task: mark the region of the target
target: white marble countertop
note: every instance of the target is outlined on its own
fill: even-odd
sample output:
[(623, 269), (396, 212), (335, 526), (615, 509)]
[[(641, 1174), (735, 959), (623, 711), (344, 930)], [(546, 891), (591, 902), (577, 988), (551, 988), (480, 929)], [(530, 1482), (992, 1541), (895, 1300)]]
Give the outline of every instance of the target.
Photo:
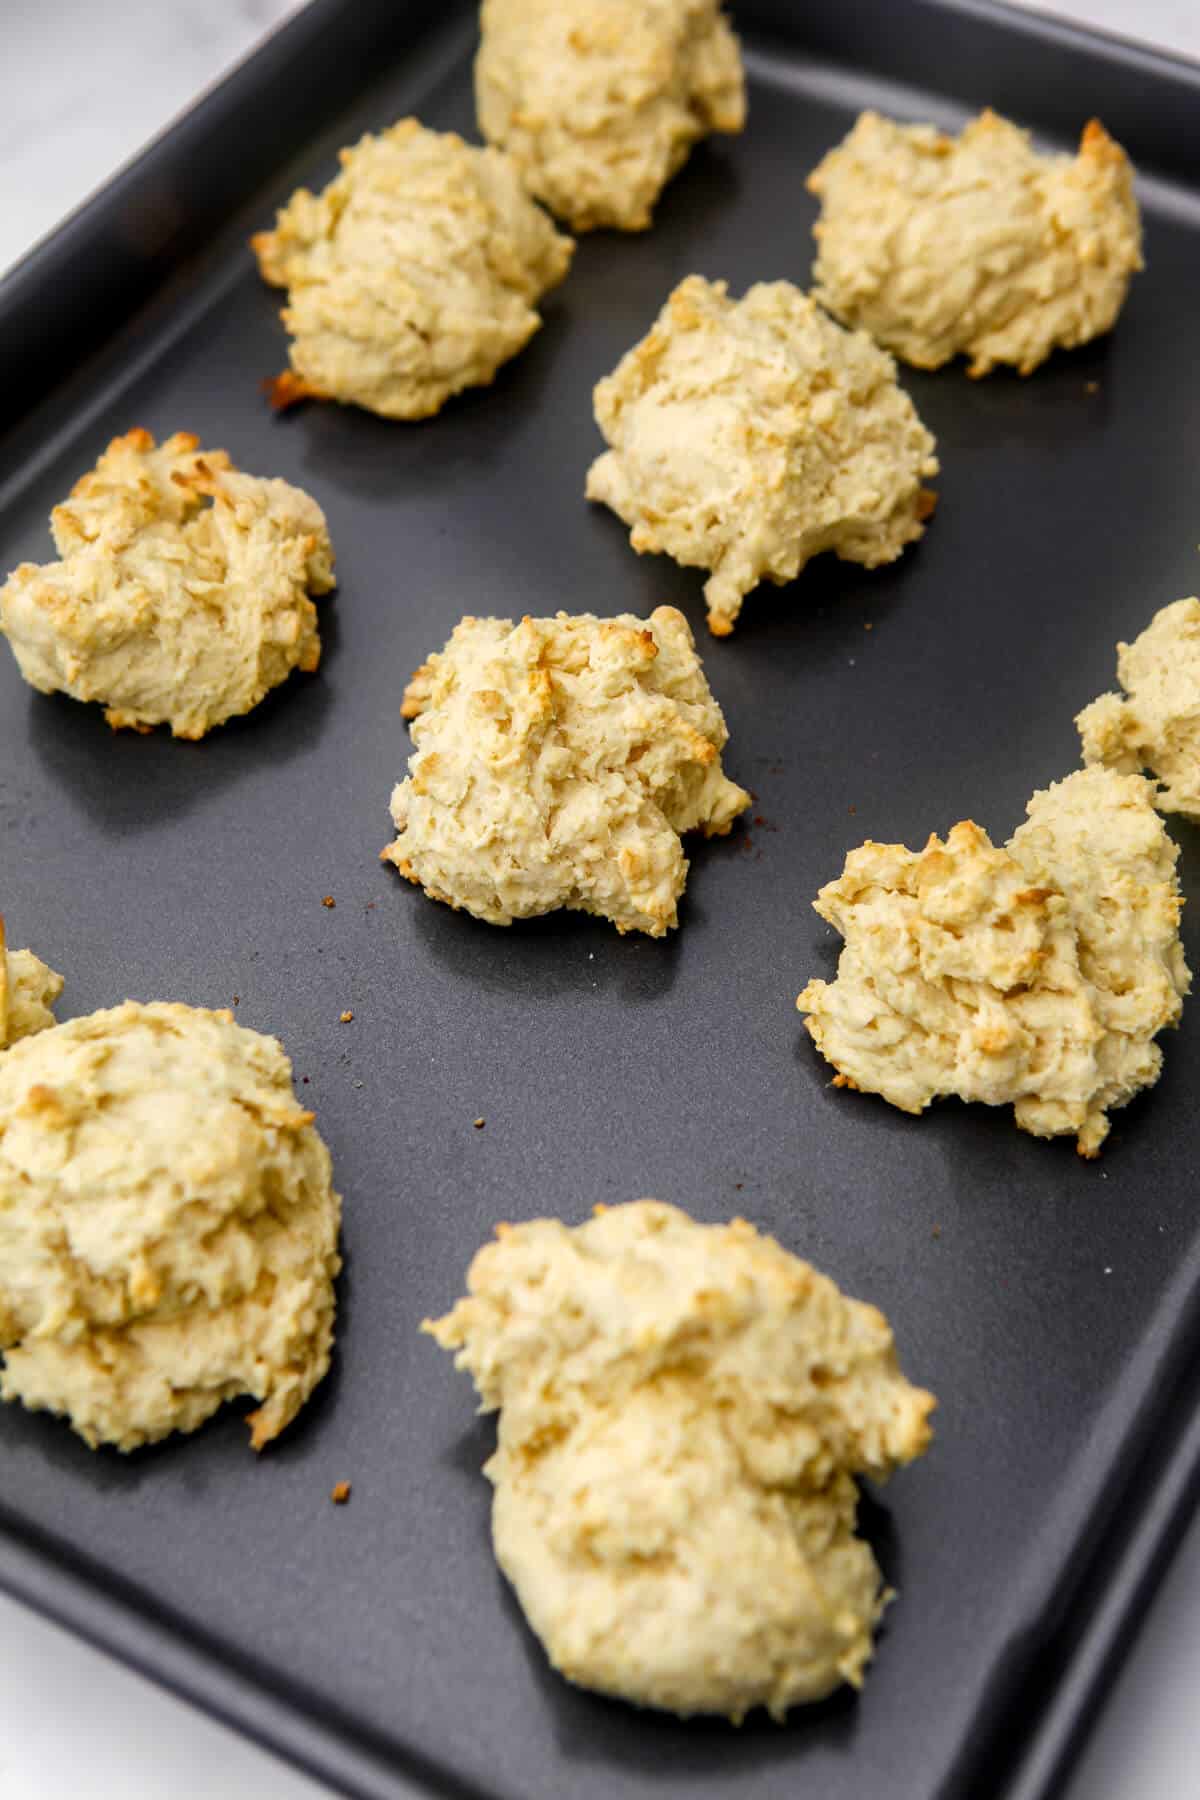
[[(0, 30), (0, 272), (295, 7), (297, 0), (41, 0), (36, 5), (7, 0)], [(324, 1789), (92, 1649), (0, 1595), (0, 1795), (5, 1800), (43, 1800), (69, 1795), (89, 1800), (329, 1800)], [(1062, 1800), (1189, 1800), (1200, 1795), (1194, 1696), (1200, 1682), (1200, 1524), (1198, 1520), (1184, 1541)], [(1049, 10), (1200, 58), (1200, 0), (1058, 0)]]

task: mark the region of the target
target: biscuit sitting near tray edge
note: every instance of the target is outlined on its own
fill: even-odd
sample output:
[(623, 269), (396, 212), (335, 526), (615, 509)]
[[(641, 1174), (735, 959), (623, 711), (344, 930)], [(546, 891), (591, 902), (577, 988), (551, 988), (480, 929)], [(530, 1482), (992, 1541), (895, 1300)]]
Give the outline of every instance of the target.
[(462, 619), (445, 647), (415, 673), (404, 695), (416, 750), (390, 801), (399, 836), (381, 855), (431, 896), (499, 926), (566, 906), (608, 918), (623, 932), (637, 930), (658, 937), (674, 926), (688, 869), (679, 834), (725, 835), (751, 797), (724, 775), (720, 757), (728, 735), (720, 708), (710, 692), (687, 622), (677, 610), (663, 606), (646, 619), (559, 614), (549, 619)]
[(1127, 774), (1149, 769), (1162, 785), (1155, 796), (1158, 808), (1200, 822), (1200, 600), (1191, 596), (1160, 609), (1145, 630), (1130, 644), (1118, 643), (1118, 678), (1128, 698), (1110, 692), (1097, 698), (1076, 717), (1086, 765), (1100, 764)]
[(178, 432), (158, 446), (150, 432), (135, 429), (115, 439), (51, 515), (51, 530), (61, 560), (43, 565), (21, 564), (0, 590), (0, 624), (26, 681), (43, 693), (64, 692), (79, 700), (101, 702), (110, 727), (148, 731), (166, 722), (177, 737), (195, 739), (257, 704), (296, 668), (311, 673), (321, 659), (317, 615), (311, 596), (332, 590), (334, 558), (323, 513), (311, 496), (282, 480), (260, 478), (237, 471), (225, 450), (201, 450), (194, 435)]
[(881, 1480), (928, 1448), (933, 1396), (909, 1384), (898, 1368), (891, 1329), (878, 1309), (843, 1296), (833, 1282), (743, 1221), (703, 1226), (673, 1206), (646, 1200), (605, 1209), (576, 1229), (549, 1218), (502, 1226), (470, 1264), (467, 1298), (423, 1328), (473, 1376), (484, 1412), (498, 1412), (497, 1449), (483, 1470), (494, 1485), (492, 1524), (495, 1555), (556, 1670), (578, 1685), (683, 1715), (717, 1712), (737, 1721), (760, 1704), (781, 1720), (790, 1707), (821, 1699), (844, 1682), (860, 1686), (876, 1623), (890, 1597), (868, 1544), (854, 1537), (858, 1475)]
[(1001, 363), (1028, 375), (1057, 348), (1079, 346), (1112, 329), (1134, 272), (1142, 268), (1140, 220), (1128, 158), (1095, 119), (1085, 127), (1077, 156), (1037, 154), (1026, 131), (987, 109), (952, 139), (929, 125), (902, 125), (869, 110), (809, 177), (808, 187), (822, 202), (813, 275), (813, 295), (845, 324), (862, 328), (904, 361), (921, 368), (936, 369), (961, 352), (970, 358), (969, 374), (979, 378)]
[(340, 1200), (332, 1188), (329, 1152), (293, 1092), (290, 1065), (277, 1040), (234, 1024), (231, 1014), (172, 1004), (128, 1002), (23, 1039), (0, 1058), (0, 1396), (65, 1416), (87, 1443), (127, 1450), (200, 1425), (227, 1399), (250, 1394), (260, 1403), (248, 1419), (253, 1449), (260, 1449), (290, 1422), (328, 1369), (332, 1341)]
[(484, 0), (475, 75), (477, 117), (482, 135), (514, 158), (527, 189), (578, 232), (607, 226), (629, 231), (646, 230), (664, 186), (681, 168), (696, 141), (712, 132), (739, 133), (745, 122), (745, 86), (738, 41), (715, 0), (613, 0), (599, 8), (590, 0)]
[(387, 418), (417, 420), (435, 415), (449, 397), (468, 387), (488, 384), (541, 326), (536, 301), (565, 277), (574, 247), (524, 191), (515, 164), (500, 151), (469, 146), (457, 134), (433, 132), (410, 117), (339, 152), (342, 171), (319, 195), (300, 188), (278, 214), (275, 228), (250, 239), (265, 281), (289, 289), (282, 319), (291, 336), (291, 370), (269, 385), (277, 408), (308, 397), (357, 405)]
[(4, 918), (0, 915), (0, 1052), (22, 1039), (53, 1026), (55, 1022), (51, 1008), (61, 993), (64, 985), (63, 979), (29, 949), (8, 951)]
[(842, 876), (821, 889), (814, 906), (845, 938), (835, 981), (811, 980), (796, 1001), (820, 1053), (838, 1070), (837, 1085), (877, 1094), (906, 1112), (921, 1113), (939, 1096), (1015, 1107), (1016, 1124), (1037, 1136), (1075, 1134), (1080, 1154), (1094, 1157), (1109, 1131), (1108, 1113), (1157, 1080), (1163, 1060), (1155, 1034), (1178, 1021), (1191, 982), (1178, 933), (1182, 901), (1174, 871), (1178, 853), (1154, 809), (1152, 785), (1140, 777), (1089, 768), (1035, 794), (1007, 849), (996, 848), (976, 824), (964, 821), (917, 853), (901, 845), (868, 842), (848, 855)]

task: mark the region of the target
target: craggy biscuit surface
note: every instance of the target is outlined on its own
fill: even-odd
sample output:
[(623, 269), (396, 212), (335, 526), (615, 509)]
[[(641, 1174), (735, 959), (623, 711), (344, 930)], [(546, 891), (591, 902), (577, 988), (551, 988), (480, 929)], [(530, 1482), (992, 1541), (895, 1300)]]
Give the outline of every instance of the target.
[(321, 659), (317, 615), (311, 598), (333, 588), (333, 554), (322, 510), (306, 493), (279, 479), (262, 479), (236, 471), (224, 450), (202, 451), (195, 436), (178, 432), (158, 447), (149, 432), (134, 430), (115, 440), (50, 517), (60, 562), (20, 565), (0, 591), (0, 623), (26, 680), (37, 689), (102, 703), (110, 726), (147, 730), (166, 722), (176, 736), (195, 739), (233, 716), (248, 712), (296, 668), (312, 672)]
[(250, 1394), (261, 1403), (248, 1420), (258, 1450), (287, 1426), (330, 1365), (340, 1207), (326, 1147), (293, 1093), (290, 1065), (277, 1040), (234, 1025), (231, 1014), (175, 1005), (126, 1003), (27, 1038), (0, 1058), (0, 1395), (66, 1416), (90, 1446), (107, 1443), (126, 1450), (199, 1425), (227, 1399)]
[(1002, 850), (972, 821), (955, 825), (944, 842), (933, 835), (922, 852), (871, 842), (849, 853), (842, 877), (822, 888), (814, 906), (846, 939), (834, 983), (813, 979), (797, 999), (811, 1036), (846, 1086), (880, 1094), (900, 1109), (918, 1114), (940, 1095), (1014, 1106), (1017, 1125), (1039, 1136), (1075, 1133), (1080, 1154), (1094, 1156), (1109, 1131), (1108, 1113), (1157, 1080), (1163, 1059), (1154, 1035), (1178, 1020), (1190, 980), (1178, 934), (1181, 900), (1174, 869), (1178, 854), (1153, 807), (1153, 787), (1141, 777), (1084, 769), (1032, 797), (1025, 821)]
[(854, 1536), (858, 1474), (880, 1479), (926, 1450), (933, 1397), (907, 1383), (897, 1366), (892, 1333), (878, 1309), (844, 1297), (830, 1280), (740, 1219), (724, 1226), (701, 1226), (675, 1207), (645, 1200), (605, 1210), (574, 1230), (550, 1218), (497, 1228), (498, 1241), (479, 1250), (468, 1273), (469, 1296), (425, 1329), (473, 1376), (484, 1411), (499, 1411), (498, 1448), (484, 1469), (494, 1486), (493, 1537), (496, 1556), (556, 1669), (582, 1686), (681, 1714), (721, 1713), (737, 1721), (759, 1704), (781, 1719), (790, 1706), (822, 1698), (844, 1681), (859, 1686), (887, 1595), (869, 1547)]
[(938, 469), (934, 443), (896, 379), (895, 363), (863, 334), (844, 331), (799, 290), (783, 281), (753, 286), (739, 302), (728, 299), (726, 284), (690, 275), (671, 295), (652, 330), (595, 389), (595, 417), (610, 447), (588, 471), (587, 497), (608, 504), (630, 527), (635, 551), (665, 552), (682, 564), (711, 570), (705, 589), (710, 629), (719, 636), (731, 632), (746, 593), (760, 581), (790, 582), (812, 557), (826, 550), (870, 568), (892, 561), (921, 534), (933, 500), (920, 484)]
[(342, 171), (318, 196), (300, 188), (278, 215), (275, 228), (251, 239), (265, 280), (290, 290), (282, 318), (291, 336), (291, 372), (274, 383), (277, 405), (308, 396), (352, 403), (389, 418), (420, 419), (436, 414), (449, 397), (470, 386), (490, 383), (499, 367), (518, 352), (541, 325), (535, 302), (567, 272), (573, 247), (525, 193), (515, 164), (497, 150), (471, 148), (455, 134), (432, 132), (410, 117), (340, 153)]
[(1118, 643), (1118, 677), (1129, 698), (1107, 692), (1089, 705), (1077, 718), (1087, 765), (1102, 764), (1128, 774), (1149, 768), (1163, 786), (1155, 802), (1161, 810), (1200, 820), (1200, 600), (1192, 596), (1162, 608), (1132, 644)]
[(485, 0), (481, 10), (481, 43), (474, 72), (480, 133), (514, 157), (527, 188), (578, 231), (609, 225), (630, 231), (647, 228), (663, 186), (683, 164), (694, 142), (711, 132), (740, 132), (745, 120), (745, 89), (738, 42), (714, 0), (575, 0)]
[(47, 966), (30, 950), (7, 950), (4, 920), (0, 916), (0, 1050), (55, 1024), (51, 1008), (63, 990), (63, 978)]
[(1085, 128), (1077, 156), (1036, 154), (1028, 133), (987, 109), (952, 139), (928, 125), (903, 126), (870, 111), (863, 113), (844, 142), (826, 156), (807, 183), (822, 201), (813, 295), (845, 324), (863, 328), (907, 363), (935, 369), (961, 352), (969, 357), (972, 377), (1009, 363), (1028, 375), (1058, 347), (1076, 347), (1110, 330), (1119, 314), (1132, 274), (1142, 267), (1140, 219), (1126, 154), (1094, 120)]
[(416, 750), (390, 804), (399, 836), (382, 855), (428, 894), (496, 925), (566, 907), (598, 914), (625, 930), (661, 936), (674, 924), (688, 869), (679, 834), (723, 835), (751, 798), (724, 775), (720, 754), (728, 735), (682, 614), (664, 606), (643, 622), (629, 614), (606, 620), (589, 615), (512, 620), (464, 618), (444, 648), (417, 671), (404, 695)]

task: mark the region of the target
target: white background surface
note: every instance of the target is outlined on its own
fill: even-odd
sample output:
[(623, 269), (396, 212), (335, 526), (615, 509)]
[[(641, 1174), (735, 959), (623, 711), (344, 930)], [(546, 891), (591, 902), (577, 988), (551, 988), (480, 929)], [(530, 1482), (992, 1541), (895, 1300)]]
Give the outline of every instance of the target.
[[(9, 0), (0, 0), (0, 271), (10, 264), (273, 25), (296, 8), (294, 0)], [(0, 1800), (243, 1800), (325, 1800), (327, 1791), (0, 1595)], [(1192, 1800), (1200, 1794), (1195, 1695), (1200, 1685), (1200, 1522), (1185, 1540), (1063, 1800)], [(1058, 0), (1056, 12), (1200, 57), (1200, 0)], [(923, 1796), (884, 1796), (881, 1800), (924, 1800)]]

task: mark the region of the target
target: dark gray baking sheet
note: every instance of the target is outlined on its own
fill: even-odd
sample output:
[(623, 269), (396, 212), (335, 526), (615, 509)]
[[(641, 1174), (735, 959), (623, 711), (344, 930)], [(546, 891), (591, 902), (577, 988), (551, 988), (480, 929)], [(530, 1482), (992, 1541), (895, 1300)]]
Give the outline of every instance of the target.
[[(1199, 1026), (1186, 1015), (1157, 1088), (1121, 1114), (1099, 1164), (1017, 1133), (1008, 1114), (946, 1104), (919, 1122), (831, 1087), (792, 1007), (807, 977), (832, 971), (837, 945), (808, 902), (864, 836), (920, 840), (966, 815), (1007, 836), (1031, 791), (1074, 766), (1073, 712), (1113, 680), (1113, 643), (1199, 583), (1200, 144), (1194, 71), (983, 5), (743, 6), (753, 88), (746, 136), (698, 149), (642, 238), (589, 237), (537, 340), (495, 382), (416, 428), (329, 406), (272, 418), (257, 385), (285, 364), (277, 296), (260, 286), (244, 242), (299, 180), (326, 180), (336, 146), (405, 112), (470, 133), (470, 18), (440, 9), (318, 1), (1, 288), (0, 567), (48, 556), (47, 511), (115, 431), (191, 429), (250, 469), (303, 483), (327, 508), (341, 588), (323, 604), (323, 667), (200, 746), (108, 733), (98, 709), (34, 695), (0, 655), (0, 895), (14, 945), (29, 941), (67, 975), (64, 1017), (131, 996), (223, 1005), (283, 1038), (333, 1151), (347, 1218), (335, 1371), (297, 1425), (257, 1462), (232, 1410), (197, 1435), (130, 1458), (90, 1453), (58, 1422), (8, 1409), (0, 1419), (0, 1582), (359, 1795), (492, 1794), (511, 1800), (1047, 1793), (1188, 1502), (1194, 1478)], [(645, 1195), (674, 1200), (708, 1220), (743, 1212), (893, 1318), (906, 1370), (941, 1396), (933, 1453), (864, 1505), (865, 1526), (898, 1593), (865, 1691), (775, 1725), (681, 1724), (575, 1692), (551, 1673), (489, 1557), (483, 1461), (493, 1438), (465, 1380), (415, 1327), (458, 1294), (468, 1259), (495, 1221)], [(581, 499), (596, 436), (589, 394), (684, 274), (806, 280), (812, 253), (804, 175), (865, 104), (953, 124), (986, 100), (1061, 138), (1098, 110), (1143, 167), (1148, 262), (1113, 338), (1052, 362), (1033, 379), (903, 375), (942, 453), (941, 507), (922, 546), (877, 574), (821, 561), (791, 588), (752, 595), (732, 641), (707, 642), (697, 574), (632, 555), (620, 524)], [(465, 611), (646, 610), (666, 600), (689, 613), (731, 728), (729, 771), (757, 791), (756, 822), (726, 842), (697, 848), (680, 933), (657, 944), (565, 915), (502, 933), (435, 906), (379, 866), (389, 791), (409, 751), (398, 708), (405, 677)], [(1197, 834), (1180, 824), (1184, 889), (1200, 893)], [(355, 1484), (348, 1508), (328, 1504), (337, 1479)]]

